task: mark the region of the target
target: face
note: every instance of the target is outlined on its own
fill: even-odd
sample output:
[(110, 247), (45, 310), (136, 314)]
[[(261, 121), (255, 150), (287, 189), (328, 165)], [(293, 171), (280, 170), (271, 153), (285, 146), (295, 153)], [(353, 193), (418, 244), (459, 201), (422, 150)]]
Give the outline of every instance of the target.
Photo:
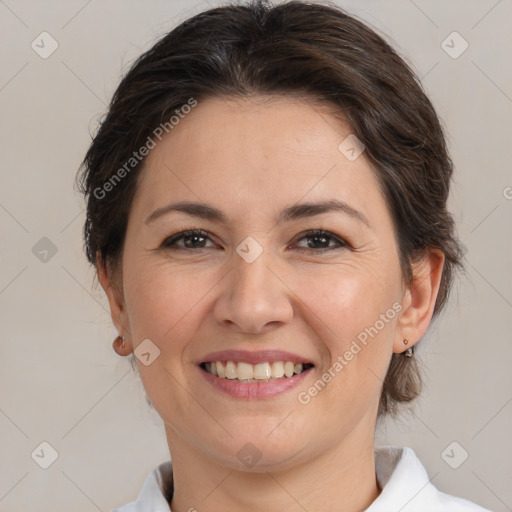
[[(148, 155), (131, 208), (122, 261), (122, 297), (114, 319), (137, 352), (149, 353), (136, 361), (147, 395), (164, 421), (171, 451), (179, 444), (225, 466), (258, 471), (288, 467), (311, 459), (328, 450), (336, 450), (349, 439), (372, 440), (381, 386), (393, 351), (397, 352), (404, 336), (402, 321), (409, 294), (403, 284), (395, 235), (388, 207), (364, 152), (354, 161), (338, 148), (350, 132), (349, 126), (309, 102), (275, 97), (270, 99), (209, 99), (199, 103)], [(302, 374), (247, 383), (209, 373), (207, 362), (218, 361), (232, 377), (278, 375), (292, 363), (304, 363)], [(198, 203), (216, 211), (203, 209), (203, 216), (163, 207), (182, 202)], [(304, 208), (300, 205), (338, 201), (339, 208)], [(262, 457), (252, 469), (246, 464), (245, 454)], [(185, 230), (198, 232), (178, 235)]]

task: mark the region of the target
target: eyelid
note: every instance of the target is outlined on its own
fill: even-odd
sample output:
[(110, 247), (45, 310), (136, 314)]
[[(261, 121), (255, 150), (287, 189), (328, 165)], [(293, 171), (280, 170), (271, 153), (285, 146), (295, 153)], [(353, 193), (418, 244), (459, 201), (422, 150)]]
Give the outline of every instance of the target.
[[(298, 252), (327, 252), (335, 249), (348, 248), (352, 248), (351, 244), (344, 238), (327, 229), (317, 228), (314, 228), (305, 230), (297, 235), (290, 244), (294, 245), (306, 238), (317, 236), (325, 236), (339, 245), (321, 248), (297, 247)], [(215, 243), (210, 232), (195, 226), (180, 228), (171, 235), (165, 238), (160, 247), (163, 249), (171, 249), (194, 251), (201, 251), (209, 247), (201, 247), (196, 249), (192, 249), (176, 245), (177, 242), (188, 236), (200, 235), (208, 239), (213, 243)]]
[(293, 243), (303, 240), (301, 239), (317, 236), (325, 236), (340, 245), (317, 249), (303, 247), (298, 249), (299, 250), (318, 252), (333, 250), (333, 249), (347, 247), (351, 247), (349, 243), (346, 240), (346, 239), (327, 229), (315, 228), (306, 230), (296, 236)]
[[(177, 245), (174, 243), (188, 236), (199, 235), (203, 236), (207, 238), (213, 242), (211, 233), (205, 230), (198, 227), (192, 226), (181, 228), (176, 230), (173, 234), (166, 237), (161, 244), (160, 248), (166, 249), (171, 247), (180, 249), (191, 250)], [(172, 241), (174, 245), (172, 245), (168, 242)], [(204, 249), (206, 248), (200, 248), (194, 250)]]

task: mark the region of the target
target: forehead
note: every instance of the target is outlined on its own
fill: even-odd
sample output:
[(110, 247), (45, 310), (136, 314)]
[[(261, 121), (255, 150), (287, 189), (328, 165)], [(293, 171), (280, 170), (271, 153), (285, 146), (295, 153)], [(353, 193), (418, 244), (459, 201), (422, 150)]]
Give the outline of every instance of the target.
[(139, 181), (134, 206), (146, 212), (173, 200), (202, 201), (220, 206), (226, 211), (265, 212), (271, 214), (278, 205), (292, 202), (322, 200), (335, 197), (348, 202), (356, 208), (385, 207), (374, 173), (363, 154), (355, 160), (349, 160), (339, 145), (351, 135), (350, 125), (331, 114), (325, 105), (292, 97), (257, 97), (253, 98), (211, 98), (199, 102), (147, 156)]

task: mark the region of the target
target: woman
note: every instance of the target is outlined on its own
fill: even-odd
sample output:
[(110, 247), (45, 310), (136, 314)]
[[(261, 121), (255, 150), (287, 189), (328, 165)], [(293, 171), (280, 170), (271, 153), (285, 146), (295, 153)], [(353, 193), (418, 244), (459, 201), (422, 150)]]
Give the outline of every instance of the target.
[(149, 475), (136, 502), (115, 509), (120, 512), (249, 510), (254, 511), (483, 511), (478, 505), (437, 491), (411, 448), (373, 447), (376, 421), (417, 397), (422, 383), (413, 350), (446, 302), (455, 270), (461, 265), (461, 251), (446, 204), (453, 167), (436, 113), (411, 70), (380, 36), (336, 7), (292, 1), (275, 7), (262, 2), (213, 8), (182, 23), (137, 60), (116, 90), (107, 115), (83, 162), (80, 186), (87, 199), (86, 252), (107, 295), (119, 337), (114, 341), (114, 351), (135, 361), (150, 402), (163, 419), (172, 462), (162, 464)]

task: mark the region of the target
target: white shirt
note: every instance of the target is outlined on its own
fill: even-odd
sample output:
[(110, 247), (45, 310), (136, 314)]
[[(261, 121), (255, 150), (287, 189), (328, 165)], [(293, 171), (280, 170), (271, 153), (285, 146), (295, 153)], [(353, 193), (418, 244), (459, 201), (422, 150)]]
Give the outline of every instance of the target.
[[(440, 492), (430, 481), (427, 472), (413, 450), (407, 447), (383, 446), (375, 448), (375, 455), (376, 475), (379, 485), (382, 490), (380, 494), (365, 512), (491, 512), (470, 501)], [(172, 471), (171, 460), (156, 467), (147, 477), (136, 501), (117, 508), (112, 512), (172, 512), (163, 494), (169, 490), (172, 483)]]

